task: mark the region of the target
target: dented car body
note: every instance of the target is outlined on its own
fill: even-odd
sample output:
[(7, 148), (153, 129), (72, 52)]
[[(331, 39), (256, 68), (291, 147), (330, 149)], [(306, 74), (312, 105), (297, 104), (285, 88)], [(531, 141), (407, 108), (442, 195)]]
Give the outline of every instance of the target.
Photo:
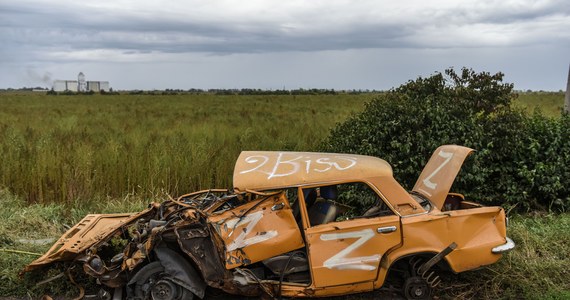
[(80, 266), (82, 272), (97, 279), (104, 291), (99, 294), (112, 295), (113, 299), (189, 299), (195, 296), (203, 299), (207, 286), (233, 294), (275, 297), (322, 297), (370, 291), (386, 286), (398, 287), (407, 299), (429, 298), (430, 290), (440, 282), (436, 270), (443, 269), (458, 273), (494, 263), (500, 259), (502, 253), (512, 249), (514, 244), (506, 235), (506, 215), (501, 207), (487, 207), (465, 200), (462, 195), (450, 193), (450, 188), (464, 160), (473, 150), (462, 146), (446, 145), (437, 149), (421, 174), (412, 191), (408, 192), (394, 179), (390, 165), (379, 158), (348, 154), (290, 152), (244, 151), (238, 158), (234, 171), (234, 190), (213, 190), (201, 191), (150, 205), (148, 209), (136, 214), (107, 214), (89, 215), (63, 235), (47, 253), (27, 266), (24, 271), (32, 271), (59, 262)]

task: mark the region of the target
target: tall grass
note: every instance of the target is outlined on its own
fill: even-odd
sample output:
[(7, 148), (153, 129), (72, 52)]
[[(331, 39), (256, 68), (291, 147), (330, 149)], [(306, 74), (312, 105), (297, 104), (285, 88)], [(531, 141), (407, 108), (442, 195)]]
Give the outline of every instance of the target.
[(242, 150), (312, 150), (335, 123), (345, 119), (348, 114), (361, 110), (364, 102), (370, 99), (373, 95), (260, 96), (171, 95), (167, 96), (133, 95), (96, 95), (50, 96), (34, 94), (0, 94), (0, 157), (3, 162), (0, 166), (0, 185), (23, 197), (30, 203), (62, 202), (69, 203), (100, 197), (122, 197), (129, 194), (148, 196), (162, 191), (178, 194), (198, 189), (216, 187), (231, 187), (231, 178), (234, 161)]
[[(351, 113), (361, 110), (364, 103), (372, 98), (373, 94), (236, 96), (198, 95), (104, 95), (49, 96), (34, 93), (0, 93), (0, 186), (8, 189), (31, 203), (63, 202), (68, 204), (103, 197), (115, 198), (133, 194), (147, 196), (162, 192), (178, 194), (197, 189), (216, 187), (231, 187), (231, 175), (235, 159), (241, 150), (313, 150), (334, 124), (343, 120)], [(558, 115), (563, 104), (563, 93), (525, 92), (520, 94), (516, 104), (530, 111), (538, 107), (547, 115)]]
[[(86, 213), (139, 211), (151, 200), (160, 200), (163, 193), (178, 194), (202, 188), (230, 187), (234, 160), (241, 150), (253, 149), (276, 150), (313, 150), (336, 122), (342, 121), (352, 112), (360, 111), (374, 95), (284, 96), (230, 96), (196, 95), (159, 96), (141, 95), (113, 95), (49, 96), (33, 94), (0, 93), (0, 206), (0, 248), (44, 253), (50, 246), (25, 243), (19, 239), (58, 238), (65, 230), (64, 225), (76, 224)], [(482, 270), (447, 278), (438, 295), (443, 298), (540, 298), (561, 299), (570, 297), (570, 274), (567, 269), (568, 263), (570, 214), (514, 217), (508, 232), (518, 246), (498, 263)], [(44, 293), (77, 295), (64, 278), (35, 289), (36, 279), (19, 280), (16, 273), (36, 257), (3, 251), (0, 257), (0, 296), (25, 295), (33, 299)], [(553, 100), (523, 93), (517, 101), (530, 111), (539, 106), (546, 115), (557, 116), (564, 96), (554, 93)]]

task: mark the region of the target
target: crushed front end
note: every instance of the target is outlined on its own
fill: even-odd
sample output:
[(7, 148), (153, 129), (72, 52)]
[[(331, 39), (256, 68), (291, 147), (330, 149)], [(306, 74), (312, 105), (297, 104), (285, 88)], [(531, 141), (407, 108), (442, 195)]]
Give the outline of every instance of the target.
[[(159, 292), (169, 291), (177, 296), (169, 299), (183, 299), (188, 298), (187, 290), (202, 298), (204, 294), (206, 285), (241, 294), (259, 295), (261, 291), (259, 286), (243, 287), (232, 285), (232, 273), (224, 269), (223, 244), (214, 233), (208, 221), (208, 212), (238, 206), (246, 201), (243, 194), (236, 194), (223, 190), (208, 190), (185, 195), (177, 199), (169, 199), (161, 203), (151, 203), (147, 209), (138, 213), (126, 214), (90, 214), (70, 229), (42, 256), (25, 267), (21, 274), (63, 264), (68, 275), (80, 277), (86, 275), (95, 279), (96, 284), (100, 285), (106, 295), (112, 294), (119, 299), (151, 299), (156, 291), (148, 288), (149, 283), (160, 287)], [(175, 285), (183, 288), (174, 290)]]

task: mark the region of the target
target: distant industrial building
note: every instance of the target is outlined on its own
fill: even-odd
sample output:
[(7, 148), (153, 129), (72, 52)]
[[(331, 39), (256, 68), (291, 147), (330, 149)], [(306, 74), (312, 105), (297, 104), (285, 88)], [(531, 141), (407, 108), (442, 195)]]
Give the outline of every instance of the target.
[(53, 90), (58, 92), (63, 91), (70, 91), (77, 92), (78, 90), (78, 81), (74, 80), (55, 80), (53, 84)]
[(110, 86), (108, 81), (86, 81), (85, 76), (81, 71), (78, 75), (78, 80), (55, 80), (53, 84), (53, 90), (57, 92), (69, 91), (76, 92), (88, 92), (92, 91), (95, 92), (106, 91), (110, 91)]
[(87, 88), (86, 86), (87, 91), (89, 91), (100, 92), (101, 90), (105, 91), (109, 91), (109, 82), (107, 81), (87, 81)]

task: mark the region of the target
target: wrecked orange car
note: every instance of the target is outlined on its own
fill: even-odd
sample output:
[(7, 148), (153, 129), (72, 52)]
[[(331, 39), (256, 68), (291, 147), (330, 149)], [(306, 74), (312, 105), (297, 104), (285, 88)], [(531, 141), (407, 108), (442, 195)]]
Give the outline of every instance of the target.
[(233, 294), (273, 297), (322, 297), (370, 291), (386, 286), (397, 287), (407, 299), (425, 299), (439, 283), (438, 270), (445, 269), (458, 273), (495, 263), (503, 253), (514, 248), (514, 243), (506, 235), (507, 220), (502, 207), (487, 207), (465, 200), (461, 194), (450, 193), (450, 188), (464, 160), (474, 150), (461, 146), (448, 145), (437, 148), (410, 193), (393, 178), (391, 166), (379, 158), (347, 154), (289, 152), (242, 152), (236, 163), (233, 178), (234, 190), (214, 190), (200, 191), (151, 205), (148, 209), (136, 214), (99, 214), (89, 215), (63, 235), (49, 251), (24, 268), (26, 273), (60, 261), (79, 272), (95, 278), (102, 288), (96, 296), (105, 299), (179, 299), (204, 298), (207, 286)]

